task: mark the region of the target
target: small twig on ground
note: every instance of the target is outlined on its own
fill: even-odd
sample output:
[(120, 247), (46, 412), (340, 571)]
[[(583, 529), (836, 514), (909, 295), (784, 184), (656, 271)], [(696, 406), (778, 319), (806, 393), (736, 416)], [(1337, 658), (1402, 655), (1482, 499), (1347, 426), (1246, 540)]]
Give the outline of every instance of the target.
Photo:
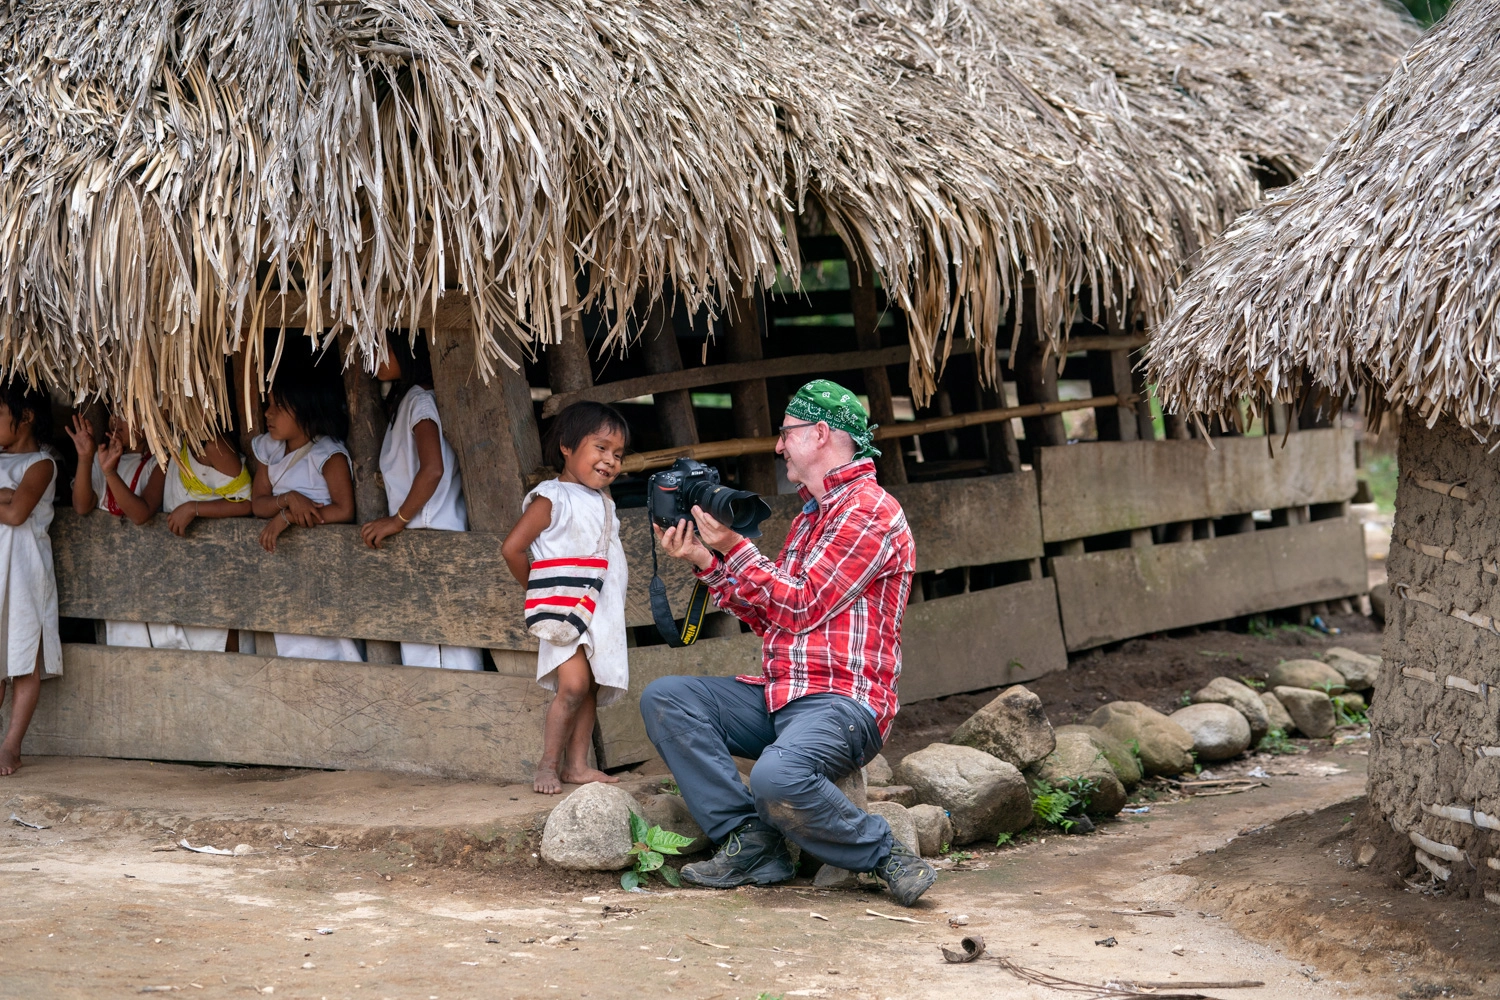
[(866, 909), (866, 914), (892, 921), (914, 924), (919, 924), (926, 923), (926, 921), (921, 921), (908, 917), (888, 915), (879, 912), (872, 909)]
[(1147, 916), (1175, 917), (1175, 912), (1170, 910), (1162, 909), (1155, 909), (1153, 910), (1111, 910), (1110, 912), (1116, 915)]
[(730, 946), (721, 945), (689, 934), (685, 936), (690, 940), (695, 942), (715, 949), (726, 950), (730, 950)]
[(810, 915), (813, 918), (825, 921), (829, 921), (829, 918), (816, 912), (811, 912)]
[(1135, 981), (1127, 984), (1139, 989), (1161, 989), (1165, 988), (1186, 989), (1232, 989), (1261, 987), (1265, 985), (1264, 981), (1250, 980), (1237, 980), (1233, 981), (1208, 981), (1160, 982)]

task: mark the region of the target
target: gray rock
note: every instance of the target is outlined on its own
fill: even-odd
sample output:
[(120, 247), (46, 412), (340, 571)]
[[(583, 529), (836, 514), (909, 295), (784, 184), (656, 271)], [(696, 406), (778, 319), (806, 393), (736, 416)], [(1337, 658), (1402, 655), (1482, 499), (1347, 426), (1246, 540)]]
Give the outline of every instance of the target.
[(1139, 761), (1127, 745), (1097, 727), (1089, 725), (1072, 724), (1056, 728), (1056, 733), (1060, 737), (1064, 732), (1085, 734), (1103, 754), (1109, 762), (1117, 777), (1127, 792), (1138, 786), (1143, 777)]
[(854, 804), (863, 810), (867, 809), (868, 803), (867, 787), (863, 768), (856, 768), (843, 778), (835, 782), (836, 787)]
[(1039, 698), (1021, 684), (1007, 689), (960, 725), (953, 735), (950, 744), (975, 747), (1023, 770), (1044, 757), (1055, 747), (1055, 737)]
[(883, 802), (892, 802), (908, 807), (918, 804), (915, 791), (910, 786), (900, 785), (890, 785), (882, 787), (872, 787), (867, 790), (867, 796), (870, 803)]
[(866, 782), (868, 787), (879, 787), (891, 785), (894, 781), (892, 768), (883, 755), (878, 754), (865, 765)]
[(1116, 701), (1102, 706), (1089, 717), (1088, 722), (1128, 746), (1135, 740), (1144, 770), (1148, 776), (1163, 775), (1172, 776), (1191, 769), (1193, 742), (1189, 734), (1166, 716), (1139, 702)]
[(581, 786), (558, 803), (549, 814), (544, 827), (540, 853), (544, 860), (557, 867), (585, 870), (621, 870), (632, 864), (629, 852), (632, 846), (629, 818), (631, 811), (644, 816), (644, 810), (632, 795), (616, 785), (595, 782)]
[(1338, 700), (1346, 712), (1353, 713), (1358, 712), (1362, 713), (1368, 711), (1368, 704), (1363, 694), (1351, 691), (1338, 696)]
[(1274, 689), (1273, 693), (1282, 704), (1298, 730), (1306, 737), (1316, 739), (1329, 737), (1333, 732), (1335, 727), (1335, 714), (1331, 698), (1321, 691), (1297, 687), (1282, 686)]
[(819, 868), (814, 877), (813, 883), (814, 887), (829, 889), (848, 889), (857, 887), (859, 883), (858, 877), (855, 873), (829, 864), (824, 864)]
[(1199, 762), (1226, 760), (1245, 752), (1251, 744), (1252, 731), (1248, 720), (1235, 708), (1229, 705), (1210, 702), (1186, 706), (1168, 717), (1185, 729), (1193, 738), (1195, 755)]
[(1388, 584), (1382, 583), (1372, 588), (1369, 595), (1372, 609), (1372, 617), (1383, 624), (1386, 619), (1386, 609), (1389, 591)]
[(684, 800), (680, 795), (661, 793), (647, 796), (639, 800), (640, 814), (649, 826), (656, 826), (686, 836), (694, 838), (693, 843), (681, 849), (682, 854), (696, 853), (710, 846), (709, 841), (690, 813)]
[(917, 849), (923, 857), (935, 857), (941, 854), (942, 846), (952, 843), (953, 827), (946, 811), (940, 806), (928, 804), (919, 804), (908, 809), (908, 813), (916, 826), (919, 845)]
[(1374, 687), (1378, 679), (1381, 667), (1380, 658), (1370, 656), (1342, 647), (1332, 647), (1324, 653), (1324, 662), (1335, 670), (1344, 678), (1344, 682), (1351, 691), (1367, 691)]
[(906, 807), (893, 802), (871, 802), (868, 810), (871, 814), (883, 816), (890, 825), (894, 837), (909, 848), (920, 853), (920, 837), (914, 819)]
[(1268, 688), (1291, 687), (1320, 691), (1330, 695), (1342, 693), (1347, 687), (1343, 675), (1323, 661), (1307, 659), (1298, 659), (1280, 662), (1270, 671), (1267, 683)]
[(978, 749), (935, 743), (904, 758), (894, 769), (897, 781), (915, 788), (919, 802), (946, 808), (954, 828), (952, 843), (963, 844), (981, 840), (993, 841), (1000, 833), (1021, 831), (1033, 821), (1030, 796), (1024, 777), (1014, 766)]
[(1290, 736), (1295, 729), (1295, 724), (1283, 705), (1272, 692), (1260, 692), (1259, 698), (1266, 710), (1271, 730), (1279, 730), (1284, 736)]
[(1221, 704), (1230, 706), (1244, 716), (1250, 727), (1251, 746), (1257, 745), (1271, 727), (1266, 709), (1257, 692), (1241, 682), (1225, 677), (1217, 677), (1191, 696), (1194, 704)]
[(1096, 788), (1090, 795), (1086, 811), (1093, 815), (1115, 815), (1125, 804), (1128, 795), (1105, 754), (1086, 733), (1078, 732), (1058, 733), (1054, 751), (1027, 771), (1028, 776), (1044, 781), (1054, 787), (1062, 787), (1071, 777), (1094, 781)]

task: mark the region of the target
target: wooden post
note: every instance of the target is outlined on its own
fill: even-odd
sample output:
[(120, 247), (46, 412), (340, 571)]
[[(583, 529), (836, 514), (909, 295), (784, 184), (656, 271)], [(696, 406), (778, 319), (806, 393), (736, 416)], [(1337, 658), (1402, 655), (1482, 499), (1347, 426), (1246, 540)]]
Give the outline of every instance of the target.
[[(871, 350), (880, 348), (878, 305), (873, 271), (867, 262), (852, 255), (849, 264), (851, 308), (858, 345), (861, 350)], [(884, 426), (893, 426), (895, 422), (893, 402), (888, 371), (882, 366), (863, 369), (866, 392), (869, 401), (871, 422)], [(882, 449), (882, 455), (876, 459), (877, 478), (885, 487), (907, 483), (901, 439), (891, 439)]]
[[(675, 330), (663, 298), (659, 298), (651, 303), (640, 333), (648, 373), (658, 374), (682, 370), (683, 366)], [(700, 440), (691, 398), (691, 390), (682, 389), (653, 393), (654, 406), (660, 430), (667, 447), (676, 447), (697, 444)]]
[(588, 349), (581, 319), (576, 317), (564, 322), (562, 342), (548, 345), (545, 350), (550, 388), (555, 393), (571, 392), (591, 387), (593, 382)]
[[(758, 292), (749, 297), (735, 299), (729, 318), (726, 352), (730, 361), (750, 361), (762, 358), (761, 304)], [(772, 424), (765, 379), (756, 379), (732, 384), (731, 395), (736, 435), (740, 437), (764, 437), (772, 434)], [(778, 487), (774, 456), (761, 454), (740, 456), (740, 487), (764, 495), (775, 495)]]
[(1181, 415), (1168, 413), (1163, 415), (1164, 427), (1164, 435), (1166, 440), (1188, 440), (1192, 437), (1188, 419)]
[(467, 301), (444, 301), (439, 307), (430, 345), (435, 391), (447, 439), (457, 455), (471, 530), (506, 533), (519, 518), (528, 476), (542, 464), (541, 445), (526, 376), (498, 361), (488, 384), (483, 381), (478, 370)]
[(388, 503), (379, 469), (380, 454), (387, 425), (386, 417), (377, 382), (370, 374), (364, 371), (359, 357), (350, 357), (348, 352), (353, 333), (347, 331), (338, 337), (338, 348), (345, 361), (343, 379), (349, 416), (349, 433), (346, 444), (350, 452), (355, 491), (356, 522), (362, 523), (388, 516)]
[[(1022, 331), (1012, 363), (1015, 370), (1019, 402), (1023, 404), (1049, 402), (1058, 400), (1057, 371), (1056, 359), (1043, 360), (1042, 349), (1034, 313), (1034, 290), (1027, 288), (1022, 303)], [(1065, 426), (1060, 413), (1047, 416), (1024, 418), (1023, 424), (1032, 463), (1036, 461), (1036, 447), (1062, 445), (1067, 443)]]
[[(1134, 392), (1131, 372), (1130, 352), (1122, 350), (1109, 351), (1089, 351), (1087, 355), (1093, 396), (1125, 394)], [(1137, 441), (1139, 431), (1133, 406), (1117, 406), (1095, 409), (1095, 418), (1099, 440), (1118, 441)]]

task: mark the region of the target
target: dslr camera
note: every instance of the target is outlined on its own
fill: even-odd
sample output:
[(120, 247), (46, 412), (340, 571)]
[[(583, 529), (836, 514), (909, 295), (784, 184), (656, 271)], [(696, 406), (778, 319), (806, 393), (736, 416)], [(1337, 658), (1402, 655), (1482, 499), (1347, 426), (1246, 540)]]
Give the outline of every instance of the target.
[(647, 483), (648, 510), (652, 521), (665, 529), (673, 527), (682, 520), (693, 520), (692, 508), (697, 505), (722, 524), (730, 527), (743, 537), (753, 538), (761, 536), (760, 523), (771, 514), (771, 509), (764, 499), (750, 491), (737, 490), (721, 485), (718, 470), (690, 458), (678, 458), (670, 469), (652, 474)]

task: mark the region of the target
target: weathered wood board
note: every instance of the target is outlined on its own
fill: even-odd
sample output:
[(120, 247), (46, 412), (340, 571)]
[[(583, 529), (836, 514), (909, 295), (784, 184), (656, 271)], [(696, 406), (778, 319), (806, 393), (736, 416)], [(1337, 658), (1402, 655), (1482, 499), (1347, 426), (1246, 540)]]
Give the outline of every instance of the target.
[(23, 747), (23, 753), (120, 757), (351, 769), (388, 770), (499, 782), (529, 782), (542, 748), (543, 719), (551, 696), (530, 680), (488, 673), (241, 655), (66, 644), (63, 678), (47, 681)]
[(1274, 609), (1363, 593), (1368, 587), (1362, 526), (1352, 518), (1335, 518), (1306, 524), (1193, 541), (1054, 557), (1051, 562), (1068, 650), (1074, 651), (1136, 636)]
[(1289, 434), (1284, 445), (1278, 435), (1268, 440), (1276, 455), (1272, 459), (1266, 437), (1214, 438), (1178, 441), (1090, 442), (1040, 449), (1038, 464), (1041, 526), (1046, 541), (1061, 541), (1173, 522), (1349, 499), (1356, 489), (1352, 431), (1332, 428)]
[[(1067, 667), (1067, 662), (1052, 579), (1041, 579), (909, 605), (903, 623), (903, 669), (898, 692), (903, 703), (1024, 681)], [(751, 633), (728, 638), (703, 640), (681, 650), (659, 645), (630, 650), (631, 693), (628, 698), (599, 712), (601, 758), (609, 768), (635, 763), (654, 756), (639, 711), (639, 693), (656, 677), (675, 675), (729, 676), (761, 673), (761, 639)]]
[[(514, 649), (536, 649), (536, 640), (523, 629), (523, 589), (513, 581), (500, 556), (501, 534), (409, 531), (389, 539), (380, 551), (364, 547), (355, 525), (329, 525), (283, 533), (276, 553), (265, 553), (256, 541), (262, 523), (254, 518), (195, 522), (186, 541), (170, 534), (161, 516), (139, 527), (117, 518), (59, 510), (52, 531), (61, 613), (69, 617), (162, 622), (367, 639), (419, 641)], [(1043, 553), (1033, 476), (1023, 473), (897, 488), (917, 542), (920, 571), (1037, 557)], [(622, 540), (628, 561), (627, 620), (629, 625), (650, 625), (651, 536), (645, 509), (621, 510)], [(796, 496), (771, 497), (774, 512), (757, 544), (774, 558), (801, 503)], [(693, 583), (688, 564), (662, 556), (658, 562), (676, 611), (683, 611)]]
[(898, 694), (904, 703), (1029, 680), (1068, 667), (1053, 579), (1038, 579), (909, 605), (903, 624), (903, 665)]

